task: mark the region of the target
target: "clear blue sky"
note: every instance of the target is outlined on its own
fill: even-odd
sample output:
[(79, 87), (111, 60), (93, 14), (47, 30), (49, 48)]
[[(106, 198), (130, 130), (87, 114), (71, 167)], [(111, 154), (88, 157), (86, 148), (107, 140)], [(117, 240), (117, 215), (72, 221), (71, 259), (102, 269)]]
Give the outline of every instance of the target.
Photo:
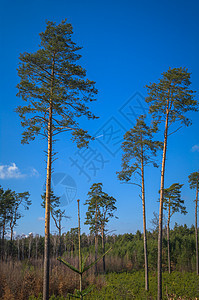
[[(73, 25), (74, 31), (73, 39), (78, 45), (83, 46), (81, 64), (86, 68), (88, 78), (96, 81), (96, 85), (99, 90), (98, 99), (90, 108), (100, 117), (97, 121), (83, 122), (84, 128), (89, 129), (90, 133), (98, 136), (97, 141), (91, 143), (88, 152), (78, 153), (69, 136), (63, 134), (57, 143), (55, 148), (58, 153), (58, 158), (54, 164), (54, 181), (55, 191), (61, 196), (63, 201), (71, 201), (65, 207), (67, 215), (72, 219), (63, 224), (65, 231), (77, 226), (77, 205), (75, 199), (80, 198), (82, 223), (85, 216), (86, 208), (83, 204), (91, 184), (95, 182), (102, 182), (105, 191), (117, 199), (117, 215), (119, 219), (110, 222), (109, 228), (117, 233), (134, 232), (138, 229), (142, 230), (142, 207), (138, 189), (130, 185), (120, 184), (116, 176), (116, 171), (120, 171), (121, 153), (120, 146), (123, 134), (134, 124), (136, 116), (146, 111), (147, 107), (143, 99), (146, 95), (145, 85), (151, 82), (156, 82), (160, 77), (162, 72), (167, 71), (169, 67), (187, 67), (192, 74), (192, 89), (196, 90), (198, 98), (199, 74), (199, 62), (198, 58), (199, 48), (199, 1), (129, 1), (125, 0), (103, 1), (60, 0), (10, 1), (0, 0), (0, 9), (1, 98), (0, 125), (1, 130), (0, 165), (0, 183), (4, 189), (10, 188), (18, 192), (29, 191), (31, 195), (32, 205), (28, 212), (24, 212), (24, 216), (16, 229), (17, 233), (44, 233), (44, 212), (40, 205), (46, 170), (45, 158), (46, 142), (38, 139), (25, 146), (20, 143), (22, 130), (19, 117), (14, 111), (21, 101), (16, 96), (17, 91), (16, 86), (19, 80), (17, 73), (18, 58), (20, 53), (37, 51), (39, 43), (39, 33), (45, 30), (45, 20), (58, 22), (65, 18)], [(175, 215), (172, 222), (185, 223), (189, 226), (194, 223), (194, 193), (189, 190), (187, 178), (191, 172), (198, 170), (199, 156), (199, 137), (198, 133), (199, 123), (198, 113), (189, 114), (194, 123), (191, 127), (182, 129), (169, 138), (165, 185), (166, 187), (175, 182), (184, 183), (182, 194), (188, 211), (187, 216)], [(160, 182), (160, 169), (156, 170), (149, 166), (146, 171), (146, 197), (147, 227), (151, 228), (150, 220), (153, 216), (153, 211), (158, 212), (158, 193)], [(87, 227), (82, 224), (82, 230), (88, 232)], [(52, 223), (52, 233), (56, 229)], [(130, 119), (128, 113), (132, 109)], [(113, 136), (108, 134), (113, 130)]]

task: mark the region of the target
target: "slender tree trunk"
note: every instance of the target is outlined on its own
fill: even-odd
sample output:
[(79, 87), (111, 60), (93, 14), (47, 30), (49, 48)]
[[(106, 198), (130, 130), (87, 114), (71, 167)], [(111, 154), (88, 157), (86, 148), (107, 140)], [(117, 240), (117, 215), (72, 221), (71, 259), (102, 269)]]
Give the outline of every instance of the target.
[[(96, 208), (95, 215), (95, 260), (97, 260), (98, 252), (98, 236), (97, 221), (97, 199), (96, 202), (96, 206), (95, 210)], [(97, 275), (98, 273), (97, 262), (95, 265), (95, 274)]]
[(48, 131), (48, 149), (47, 170), (46, 191), (45, 212), (45, 234), (44, 255), (44, 269), (43, 288), (43, 300), (48, 300), (49, 298), (49, 260), (50, 240), (50, 201), (51, 181), (51, 174), (52, 154), (52, 104), (50, 104), (49, 114)]
[(169, 104), (169, 100), (167, 103), (167, 109), (165, 126), (164, 137), (163, 155), (162, 160), (161, 178), (160, 197), (159, 217), (159, 224), (158, 243), (158, 295), (157, 299), (160, 300), (162, 299), (162, 230), (163, 210), (163, 203), (164, 183), (165, 166), (166, 158), (167, 143), (168, 133), (168, 122), (169, 112), (168, 108)]
[(10, 254), (12, 258), (13, 255), (13, 227), (11, 227), (11, 231), (10, 244)]
[(13, 227), (11, 227), (11, 233), (10, 240), (12, 243), (13, 237)]
[(36, 248), (35, 251), (35, 257), (37, 261), (38, 258), (38, 236), (36, 236), (35, 239)]
[(18, 255), (18, 260), (20, 260), (20, 239), (18, 237), (17, 241), (17, 245)]
[(169, 209), (168, 214), (167, 229), (167, 242), (168, 258), (168, 271), (170, 275), (171, 273), (171, 269), (170, 254), (170, 198), (169, 200)]
[(22, 238), (22, 260), (24, 260), (24, 238)]
[(59, 248), (58, 255), (61, 256), (61, 226), (59, 229)]
[(195, 209), (195, 230), (196, 246), (196, 274), (199, 275), (199, 265), (198, 250), (198, 235), (197, 220), (197, 210), (198, 194), (198, 185), (199, 179), (197, 180), (196, 193)]
[(5, 221), (5, 217), (4, 220), (3, 224), (2, 228), (3, 227), (2, 235), (2, 239), (1, 243), (2, 241), (1, 246), (1, 259), (3, 262), (4, 258), (5, 242), (4, 236), (5, 238), (5, 225), (6, 227)]
[(144, 250), (145, 268), (145, 290), (148, 291), (149, 289), (148, 271), (148, 261), (147, 244), (146, 227), (146, 221), (145, 204), (145, 190), (144, 175), (144, 171), (143, 154), (143, 149), (141, 149), (142, 154), (141, 163), (141, 167), (142, 185), (142, 198), (143, 216), (143, 227), (144, 245)]
[[(47, 163), (47, 172), (46, 187), (46, 191), (45, 212), (45, 235), (44, 254), (44, 268), (43, 289), (43, 300), (48, 300), (49, 298), (49, 272), (50, 240), (50, 204), (51, 182), (52, 160), (52, 98), (50, 99), (49, 108), (48, 130), (48, 142)], [(54, 52), (52, 67), (51, 78), (51, 98), (53, 94), (54, 73), (55, 55), (55, 53)]]
[(30, 235), (29, 238), (29, 248), (28, 255), (28, 259), (30, 259), (31, 255), (32, 239), (32, 235)]
[[(104, 255), (105, 251), (105, 246), (104, 231), (104, 227), (102, 227), (102, 252)], [(105, 262), (105, 256), (103, 256), (103, 273), (107, 272), (106, 271)]]
[[(80, 200), (79, 199), (77, 200), (78, 204), (78, 234), (79, 250), (79, 269), (80, 273), (82, 271), (81, 268), (82, 263), (81, 250), (81, 242), (80, 227), (80, 213), (79, 202)], [(82, 274), (83, 273), (79, 274), (80, 286), (80, 292), (82, 292)], [(83, 299), (82, 295), (81, 294), (80, 299)]]

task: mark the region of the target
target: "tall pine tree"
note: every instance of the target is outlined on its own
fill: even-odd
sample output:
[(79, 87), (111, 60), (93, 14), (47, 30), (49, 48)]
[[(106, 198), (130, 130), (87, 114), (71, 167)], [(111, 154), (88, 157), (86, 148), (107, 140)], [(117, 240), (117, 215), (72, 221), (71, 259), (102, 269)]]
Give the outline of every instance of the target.
[(164, 186), (165, 176), (165, 168), (166, 156), (167, 148), (168, 136), (178, 130), (179, 127), (172, 132), (169, 132), (170, 126), (175, 123), (179, 122), (187, 126), (191, 124), (190, 120), (183, 114), (189, 111), (198, 111), (198, 102), (194, 98), (194, 92), (189, 89), (190, 83), (190, 74), (186, 68), (179, 68), (169, 69), (168, 71), (163, 73), (161, 78), (158, 83), (153, 83), (147, 86), (148, 96), (145, 101), (150, 104), (150, 109), (149, 111), (152, 115), (154, 121), (165, 125), (164, 134), (164, 141), (162, 159), (161, 175), (160, 194), (159, 221), (158, 248), (158, 300), (162, 299), (162, 229), (163, 207)]
[(22, 119), (21, 123), (24, 128), (22, 143), (28, 143), (38, 135), (45, 136), (47, 143), (47, 165), (46, 188), (45, 215), (45, 240), (44, 263), (44, 273), (43, 296), (45, 300), (49, 298), (49, 250), (50, 200), (52, 163), (52, 147), (55, 136), (61, 132), (72, 132), (72, 140), (76, 140), (78, 148), (87, 144), (90, 137), (86, 131), (80, 128), (77, 119), (82, 116), (86, 116), (89, 120), (96, 118), (90, 111), (87, 104), (94, 100), (95, 95), (97, 91), (94, 86), (94, 82), (86, 79), (86, 71), (77, 63), (81, 56), (78, 52), (81, 48), (74, 43), (71, 38), (73, 32), (71, 24), (68, 24), (65, 20), (57, 25), (52, 22), (47, 22), (46, 30), (40, 34), (41, 41), (39, 50), (34, 53), (25, 53), (20, 55), (20, 62), (18, 70), (18, 74), (20, 78), (20, 82), (18, 85), (18, 96), (24, 100), (26, 105), (22, 106), (18, 106), (17, 111)]
[[(146, 218), (145, 195), (145, 180), (144, 171), (147, 164), (151, 163), (155, 166), (157, 166), (153, 158), (156, 154), (158, 149), (162, 148), (162, 143), (158, 141), (153, 141), (153, 135), (157, 130), (156, 126), (152, 127), (147, 126), (145, 122), (145, 116), (141, 115), (137, 120), (137, 123), (133, 128), (126, 132), (122, 146), (124, 153), (122, 157), (122, 171), (118, 172), (117, 171), (119, 180), (129, 183), (134, 184), (140, 187), (142, 195), (141, 197), (142, 201), (143, 213), (143, 225), (144, 247), (145, 269), (145, 290), (149, 290), (148, 269), (147, 241), (146, 230)], [(138, 174), (139, 179), (137, 183), (136, 176)]]

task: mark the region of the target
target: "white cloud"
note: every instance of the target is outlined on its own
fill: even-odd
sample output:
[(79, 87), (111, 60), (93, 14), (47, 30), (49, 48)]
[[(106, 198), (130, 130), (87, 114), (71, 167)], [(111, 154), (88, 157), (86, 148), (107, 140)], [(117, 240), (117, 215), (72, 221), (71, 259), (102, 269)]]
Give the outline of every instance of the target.
[(194, 145), (191, 149), (192, 152), (199, 152), (199, 145)]
[(38, 217), (38, 221), (45, 221), (45, 218), (43, 217)]
[(37, 177), (39, 176), (39, 172), (34, 168), (31, 168), (30, 172), (29, 170), (29, 174), (23, 174), (20, 170), (15, 163), (11, 163), (10, 165), (0, 165), (0, 179), (17, 179), (27, 177), (31, 177), (35, 176)]
[(3, 179), (18, 178), (16, 179), (24, 177), (27, 175), (21, 173), (19, 169), (16, 165), (15, 163), (11, 163), (10, 165), (0, 165), (0, 179)]

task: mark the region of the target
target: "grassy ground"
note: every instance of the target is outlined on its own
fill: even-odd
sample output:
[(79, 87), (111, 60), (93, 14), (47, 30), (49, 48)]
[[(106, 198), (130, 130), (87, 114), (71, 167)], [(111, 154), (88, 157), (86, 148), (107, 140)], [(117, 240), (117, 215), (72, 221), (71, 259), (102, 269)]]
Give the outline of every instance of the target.
[[(106, 275), (100, 275), (97, 277), (94, 276), (94, 270), (92, 269), (87, 272), (83, 278), (83, 288), (86, 288), (91, 285), (95, 285), (92, 291), (84, 300), (101, 299), (157, 299), (157, 280), (155, 272), (149, 274), (149, 292), (146, 292), (144, 288), (144, 272), (138, 271), (120, 272), (122, 273), (110, 272)], [(6, 263), (2, 262), (0, 265), (0, 299), (5, 300), (28, 300), (38, 300), (42, 299), (41, 295), (42, 291), (43, 280), (42, 261), (38, 260), (37, 261), (27, 262), (15, 262), (11, 261)], [(167, 272), (163, 273), (163, 299), (199, 299), (199, 277), (195, 273), (185, 272), (176, 272), (176, 271), (169, 275)], [(59, 264), (56, 260), (51, 260), (50, 283), (50, 295), (56, 295), (51, 297), (51, 300), (61, 300), (70, 299), (67, 296), (68, 293), (73, 293), (75, 289), (79, 287), (79, 276), (64, 266)], [(69, 262), (77, 267), (77, 259)], [(110, 265), (115, 266), (118, 264), (111, 260)]]
[[(148, 299), (157, 299), (157, 279), (155, 274), (150, 274), (150, 291), (146, 292), (144, 289), (144, 272), (134, 272), (132, 273), (111, 273), (105, 276), (99, 276), (99, 281), (104, 281), (104, 285), (100, 288), (94, 288), (92, 292), (88, 296), (84, 298), (85, 300), (100, 299), (110, 300), (113, 299), (141, 299), (139, 300)], [(192, 273), (187, 273), (173, 272), (172, 274), (164, 273), (163, 276), (163, 299), (199, 299), (199, 277)], [(60, 300), (69, 299), (69, 297), (57, 297), (53, 296), (49, 299), (54, 300)], [(43, 299), (41, 298), (36, 298), (33, 297), (29, 300)]]
[[(86, 299), (157, 299), (157, 278), (154, 274), (150, 274), (149, 285), (149, 293), (144, 290), (144, 272), (135, 272), (133, 273), (125, 273), (117, 274), (113, 273), (106, 276), (106, 285), (100, 290), (95, 289)], [(163, 299), (195, 299), (199, 298), (199, 277), (192, 273), (183, 273), (175, 272), (171, 274), (165, 273), (163, 275)]]

